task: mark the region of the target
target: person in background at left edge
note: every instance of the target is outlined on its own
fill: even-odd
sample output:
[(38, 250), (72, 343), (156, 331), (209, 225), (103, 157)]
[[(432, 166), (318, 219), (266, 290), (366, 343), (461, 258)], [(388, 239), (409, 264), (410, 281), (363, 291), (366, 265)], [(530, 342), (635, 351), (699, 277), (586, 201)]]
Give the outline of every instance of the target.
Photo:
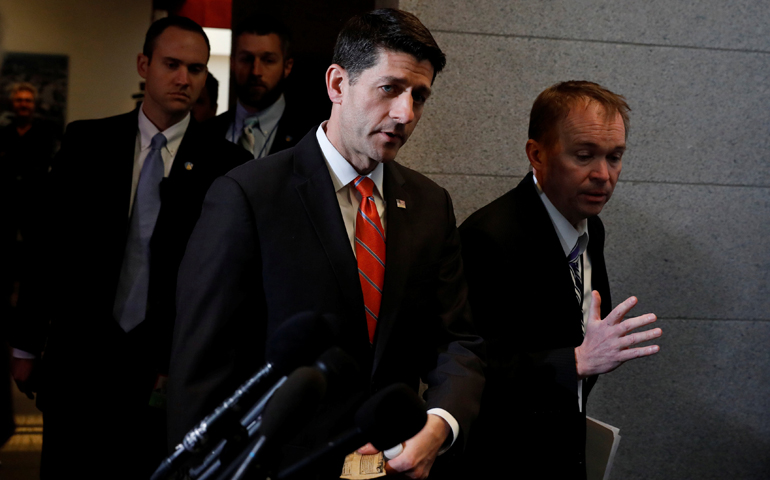
[(129, 113), (104, 119), (73, 122), (68, 127), (51, 172), (45, 232), (31, 254), (33, 278), (20, 292), (20, 318), (12, 337), (14, 377), (22, 390), (29, 390), (30, 371), (39, 369), (38, 407), (43, 411), (44, 427), (41, 478), (56, 478), (75, 474), (78, 478), (148, 478), (165, 455), (165, 385), (175, 311), (174, 297), (177, 273), (189, 236), (199, 216), (203, 199), (212, 181), (249, 157), (227, 141), (206, 137), (189, 113), (206, 82), (209, 42), (200, 25), (183, 17), (166, 17), (150, 25), (142, 52), (137, 56), (137, 70), (146, 83), (142, 106)]

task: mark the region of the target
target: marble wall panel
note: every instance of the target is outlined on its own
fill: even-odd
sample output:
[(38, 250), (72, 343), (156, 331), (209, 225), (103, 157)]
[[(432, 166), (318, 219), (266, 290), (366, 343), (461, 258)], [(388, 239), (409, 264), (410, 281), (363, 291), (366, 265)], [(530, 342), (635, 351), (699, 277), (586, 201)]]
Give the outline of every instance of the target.
[(400, 0), (400, 8), (416, 14), (431, 30), (574, 39), (589, 39), (594, 41), (673, 45), (729, 49), (770, 50), (770, 10), (765, 2), (754, 0), (736, 0), (728, 2), (717, 0), (686, 0), (670, 1), (664, 0), (613, 2), (590, 0), (551, 0), (546, 2), (535, 0), (440, 0)]
[(770, 411), (770, 371), (767, 367), (770, 362), (770, 321), (711, 321), (704, 319), (673, 320), (662, 318), (656, 323), (665, 332), (658, 342), (662, 350), (653, 357), (631, 361), (599, 379), (589, 398), (587, 414), (620, 428), (621, 439), (611, 478), (628, 480), (657, 479), (770, 479)]
[(615, 305), (631, 294), (639, 296), (639, 313), (651, 311), (666, 318), (689, 318), (770, 320), (770, 239), (767, 220), (770, 216), (770, 188), (730, 187), (620, 182), (602, 215), (608, 233), (605, 252)]
[(770, 55), (764, 54), (559, 41), (551, 40), (440, 33), (435, 36), (447, 53), (448, 67), (438, 78), (419, 125), (400, 155), (401, 161), (423, 172), (518, 176), (525, 174), (528, 166), (524, 152), (531, 104), (543, 89), (560, 80), (585, 79), (595, 81), (626, 97), (632, 109), (630, 131), (622, 178), (626, 180), (770, 186), (770, 84), (765, 80), (770, 74)]

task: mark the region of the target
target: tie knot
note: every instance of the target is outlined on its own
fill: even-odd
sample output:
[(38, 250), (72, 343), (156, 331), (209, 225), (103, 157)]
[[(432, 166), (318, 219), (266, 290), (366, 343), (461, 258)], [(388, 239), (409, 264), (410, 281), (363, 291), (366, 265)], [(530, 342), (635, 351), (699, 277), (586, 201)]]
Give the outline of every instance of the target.
[(580, 235), (574, 246), (570, 252), (567, 260), (571, 263), (575, 263), (583, 252), (581, 252), (583, 243), (586, 237), (586, 233)]
[(255, 129), (259, 129), (259, 117), (249, 117), (244, 120), (244, 129), (249, 129), (253, 130)]
[(363, 198), (367, 198), (373, 195), (374, 182), (368, 177), (359, 176), (353, 181), (353, 185)]
[(159, 150), (166, 146), (167, 140), (165, 136), (161, 133), (158, 133), (152, 138), (151, 143), (151, 149), (154, 150)]

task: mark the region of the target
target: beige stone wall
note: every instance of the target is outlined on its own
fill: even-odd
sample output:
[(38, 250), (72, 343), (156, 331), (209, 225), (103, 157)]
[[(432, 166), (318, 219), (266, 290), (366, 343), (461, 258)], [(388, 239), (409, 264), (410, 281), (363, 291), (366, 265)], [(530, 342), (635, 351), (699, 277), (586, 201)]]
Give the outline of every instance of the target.
[(123, 113), (132, 109), (134, 105), (130, 95), (138, 92), (141, 79), (136, 71), (136, 55), (141, 51), (146, 31), (151, 22), (152, 0), (133, 0), (127, 1), (103, 0), (0, 0), (0, 11), (3, 21), (3, 46), (5, 51), (69, 55), (69, 70), (67, 122), (81, 119), (102, 117)]
[(452, 193), (459, 221), (516, 185), (529, 168), (524, 153), (529, 110), (538, 93), (555, 82), (571, 79), (590, 79), (626, 96), (632, 108), (629, 147), (616, 193), (602, 215), (608, 232), (606, 256), (615, 305), (631, 294), (640, 297), (639, 312), (656, 312), (664, 332), (659, 356), (627, 365), (601, 378), (589, 401), (588, 414), (620, 427), (622, 438), (613, 478), (631, 479), (728, 478), (769, 478), (770, 474), (770, 236), (770, 10), (763, 0), (645, 1), (611, 2), (596, 0), (401, 0), (400, 7), (419, 15), (448, 55), (448, 68), (438, 79), (420, 125), (400, 155), (400, 160), (432, 177)]

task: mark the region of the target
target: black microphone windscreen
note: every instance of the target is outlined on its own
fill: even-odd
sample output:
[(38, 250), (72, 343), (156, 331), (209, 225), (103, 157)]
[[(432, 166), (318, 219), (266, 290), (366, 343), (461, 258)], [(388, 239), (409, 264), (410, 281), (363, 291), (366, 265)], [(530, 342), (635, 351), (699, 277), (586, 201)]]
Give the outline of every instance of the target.
[[(283, 441), (294, 435), (312, 417), (325, 393), (326, 389), (326, 381), (324, 375), (318, 368), (310, 367), (300, 367), (291, 374), (283, 385), (276, 392), (266, 407), (259, 433), (274, 443)], [(275, 438), (278, 434), (282, 438)]]
[(266, 345), (265, 358), (268, 363), (273, 364), (280, 374), (287, 374), (298, 367), (314, 363), (318, 356), (334, 343), (333, 333), (328, 320), (320, 314), (309, 312), (300, 312), (283, 322), (271, 336)]
[(414, 436), (424, 427), (427, 420), (427, 415), (422, 401), (415, 392), (402, 383), (388, 386), (374, 395), (359, 408), (355, 415), (355, 423), (367, 436), (367, 440), (380, 450), (388, 449)]
[(316, 362), (316, 366), (323, 371), (326, 377), (327, 385), (330, 392), (338, 392), (344, 390), (344, 386), (357, 384), (361, 378), (361, 372), (357, 362), (339, 347), (333, 346), (327, 350), (320, 356)]

